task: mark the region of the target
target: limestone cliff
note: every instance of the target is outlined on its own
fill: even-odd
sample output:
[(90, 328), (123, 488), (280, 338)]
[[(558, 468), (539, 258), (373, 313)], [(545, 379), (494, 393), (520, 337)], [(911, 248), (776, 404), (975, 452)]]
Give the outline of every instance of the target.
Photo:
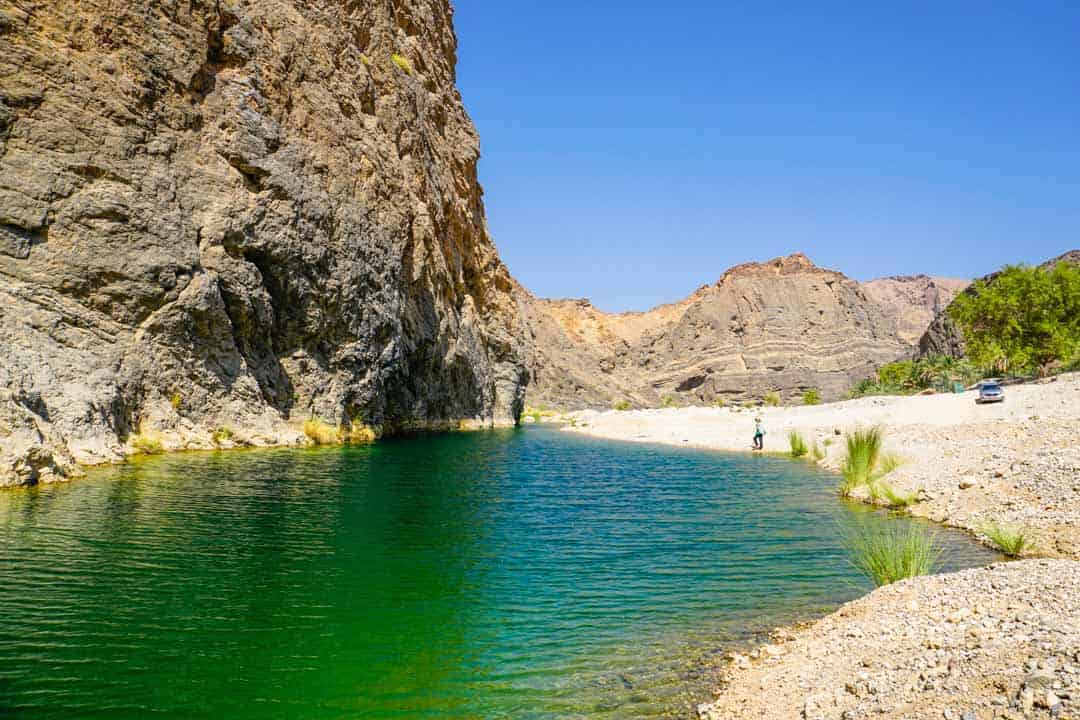
[(455, 423), (514, 423), (521, 409), (525, 376), (520, 322), (507, 273), (488, 237), (476, 171), (479, 141), (455, 87), (456, 43), (449, 0), (201, 0), (160, 2), (104, 0), (0, 0), (0, 485), (48, 480), (73, 471), (73, 462), (104, 462), (123, 457), (134, 434), (151, 435), (168, 448), (211, 447), (215, 428), (228, 428), (239, 443), (284, 444), (299, 440), (298, 424), (314, 415), (336, 425), (359, 422), (390, 427)]
[(895, 321), (856, 282), (835, 271), (819, 268), (799, 253), (763, 263), (750, 263), (727, 270), (716, 284), (701, 288), (686, 300), (645, 313), (606, 315), (584, 301), (545, 301), (519, 290), (519, 301), (531, 340), (530, 366), (534, 375), (528, 402), (570, 408), (607, 405), (623, 398), (642, 406), (656, 406), (667, 395), (682, 403), (710, 402), (718, 398), (737, 400), (762, 398), (767, 392), (778, 391), (789, 401), (814, 387), (827, 399), (838, 398), (858, 380), (871, 375), (879, 365), (910, 355), (911, 346), (898, 335)]

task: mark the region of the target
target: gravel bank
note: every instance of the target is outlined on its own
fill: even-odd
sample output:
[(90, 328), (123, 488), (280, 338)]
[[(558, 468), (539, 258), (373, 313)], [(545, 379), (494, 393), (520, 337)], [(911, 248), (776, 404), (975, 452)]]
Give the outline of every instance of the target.
[(779, 631), (775, 641), (746, 656), (733, 654), (716, 701), (698, 708), (703, 720), (729, 720), (748, 718), (790, 719), (923, 718), (966, 720), (1001, 718), (1079, 717), (1080, 705), (1080, 562), (1068, 560), (1029, 560), (915, 579), (884, 587), (799, 631)]

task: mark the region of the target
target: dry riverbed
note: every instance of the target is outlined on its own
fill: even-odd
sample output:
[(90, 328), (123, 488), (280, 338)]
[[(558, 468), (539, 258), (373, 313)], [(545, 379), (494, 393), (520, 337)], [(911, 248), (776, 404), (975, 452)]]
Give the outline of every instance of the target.
[(1025, 529), (1035, 538), (1037, 554), (1064, 559), (1032, 559), (946, 575), (909, 580), (881, 589), (798, 631), (778, 630), (777, 641), (746, 656), (734, 655), (716, 701), (700, 708), (702, 718), (953, 718), (957, 720), (1041, 717), (1080, 718), (1080, 373), (1008, 388), (1005, 404), (976, 406), (973, 394), (866, 398), (821, 406), (759, 409), (694, 408), (573, 414), (571, 431), (602, 438), (748, 451), (755, 416), (764, 418), (767, 451), (787, 451), (789, 431), (795, 430), (827, 451), (823, 464), (837, 468), (843, 453), (843, 434), (859, 427), (883, 426), (886, 450), (901, 456), (903, 464), (885, 479), (897, 490), (920, 493), (911, 513), (978, 533), (990, 521)]

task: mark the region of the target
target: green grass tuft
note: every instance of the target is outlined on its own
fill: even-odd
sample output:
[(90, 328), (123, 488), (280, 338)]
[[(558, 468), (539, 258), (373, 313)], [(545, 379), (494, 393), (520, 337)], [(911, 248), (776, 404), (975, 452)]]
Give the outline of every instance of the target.
[(130, 442), (135, 454), (148, 455), (155, 455), (164, 453), (164, 449), (160, 438), (143, 433), (131, 437)]
[(370, 57), (365, 54), (360, 54), (360, 60), (364, 66), (369, 66), (372, 64)]
[(225, 443), (231, 441), (234, 437), (233, 431), (227, 427), (223, 426), (216, 429), (212, 434), (212, 441), (216, 446), (220, 446)]
[(671, 408), (678, 407), (678, 399), (674, 396), (669, 394), (664, 396), (661, 401), (661, 408)]
[(877, 503), (882, 503), (891, 509), (904, 510), (918, 502), (918, 492), (904, 493), (897, 490), (888, 483), (882, 480), (877, 480), (870, 483), (868, 490), (871, 500)]
[(846, 437), (847, 453), (841, 464), (841, 471), (843, 478), (840, 488), (841, 495), (847, 497), (858, 487), (870, 484), (875, 477), (881, 452), (883, 432), (879, 426), (868, 429), (855, 431)]
[(889, 523), (879, 527), (862, 526), (844, 539), (851, 554), (851, 563), (879, 587), (907, 578), (931, 574), (938, 566), (941, 555), (941, 550), (936, 534), (913, 523), (905, 526), (898, 523)]
[(614, 410), (619, 411), (628, 411), (632, 409), (632, 405), (629, 400), (619, 400), (614, 402), (612, 406)]
[(722, 397), (715, 397), (711, 403), (713, 407), (721, 408), (725, 407), (726, 403), (726, 399)]
[(817, 405), (821, 403), (821, 399), (819, 391), (815, 389), (809, 389), (804, 392), (802, 399), (804, 405)]
[(170, 404), (175, 411), (179, 411), (182, 405), (182, 396), (178, 393), (174, 393), (169, 397)]
[(810, 451), (803, 437), (798, 431), (792, 430), (789, 434), (790, 455), (794, 458), (798, 458), (806, 456)]
[(764, 404), (771, 407), (776, 407), (780, 405), (782, 401), (780, 393), (775, 391), (773, 391), (766, 394), (763, 399)]
[(826, 451), (815, 441), (812, 447), (812, 456), (814, 460), (819, 462), (825, 459), (826, 455)]
[(1017, 557), (1032, 546), (1032, 540), (1026, 531), (1022, 529), (1003, 525), (997, 522), (990, 522), (979, 529), (1001, 552), (1011, 557)]
[(409, 59), (402, 55), (394, 52), (391, 56), (392, 62), (407, 74), (411, 76), (414, 72), (413, 67)]

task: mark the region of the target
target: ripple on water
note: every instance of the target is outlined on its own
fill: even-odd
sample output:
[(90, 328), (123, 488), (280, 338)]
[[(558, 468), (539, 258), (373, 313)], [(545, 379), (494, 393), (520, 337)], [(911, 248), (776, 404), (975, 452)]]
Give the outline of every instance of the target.
[[(346, 449), (174, 455), (93, 472), (88, 480), (0, 495), (0, 711), (35, 718), (88, 717), (340, 718), (365, 717), (678, 717), (707, 692), (720, 647), (777, 623), (822, 612), (869, 589), (849, 565), (837, 531), (860, 518), (873, 522), (906, 522), (841, 504), (831, 492), (835, 479), (811, 465), (770, 458), (597, 441), (539, 429), (429, 436)], [(943, 533), (949, 568), (985, 563), (994, 556), (956, 533)]]

